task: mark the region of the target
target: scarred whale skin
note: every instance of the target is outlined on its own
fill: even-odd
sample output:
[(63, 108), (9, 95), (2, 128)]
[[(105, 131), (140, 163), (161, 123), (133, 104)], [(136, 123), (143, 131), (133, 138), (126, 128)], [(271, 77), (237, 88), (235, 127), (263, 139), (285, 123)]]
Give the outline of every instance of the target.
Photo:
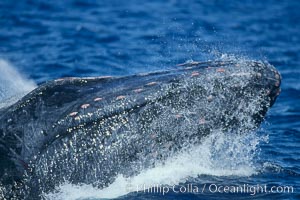
[(1, 110), (0, 121), (0, 140), (1, 154), (0, 175), (3, 183), (8, 183), (12, 180), (22, 180), (24, 174), (29, 177), (29, 183), (35, 187), (35, 192), (48, 191), (64, 181), (75, 183), (92, 183), (99, 187), (104, 187), (113, 181), (117, 174), (123, 174), (129, 176), (141, 168), (150, 167), (157, 161), (165, 158), (188, 144), (200, 143), (201, 139), (214, 130), (230, 131), (234, 134), (240, 134), (256, 129), (262, 121), (269, 107), (272, 106), (280, 92), (281, 76), (275, 68), (266, 62), (252, 61), (212, 61), (210, 62), (195, 62), (185, 63), (165, 71), (121, 77), (65, 78), (51, 81), (41, 85), (12, 106)]

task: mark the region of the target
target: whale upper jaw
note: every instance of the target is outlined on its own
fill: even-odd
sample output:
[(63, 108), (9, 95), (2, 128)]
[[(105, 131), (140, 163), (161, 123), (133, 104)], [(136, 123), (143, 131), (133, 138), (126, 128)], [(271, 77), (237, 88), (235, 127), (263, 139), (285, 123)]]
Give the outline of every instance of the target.
[[(88, 144), (93, 148), (97, 148), (96, 157), (104, 154), (112, 160), (115, 154), (109, 155), (110, 150), (105, 148), (117, 140), (119, 151), (128, 157), (134, 157), (129, 150), (125, 148), (127, 145), (135, 147), (137, 152), (141, 151), (136, 145), (135, 137), (139, 138), (140, 145), (145, 149), (143, 156), (152, 159), (149, 155), (155, 151), (163, 157), (165, 147), (164, 143), (170, 144), (169, 149), (178, 149), (186, 142), (199, 141), (214, 129), (219, 129), (224, 131), (233, 130), (240, 132), (252, 130), (261, 123), (269, 107), (273, 105), (280, 92), (281, 77), (278, 71), (268, 63), (253, 61), (214, 61), (210, 62), (197, 62), (187, 63), (167, 71), (157, 72), (120, 77), (63, 78), (45, 83), (27, 95), (18, 102), (2, 111), (0, 118), (0, 137), (1, 151), (7, 161), (4, 165), (0, 163), (1, 177), (7, 168), (15, 169), (17, 176), (29, 168), (32, 161), (36, 166), (45, 165), (47, 159), (50, 159), (59, 166), (63, 155), (56, 155), (52, 152), (62, 152), (66, 144), (76, 146)], [(52, 174), (48, 172), (42, 172), (36, 167), (35, 173), (50, 181)], [(124, 164), (118, 162), (113, 164), (117, 169), (128, 164), (126, 160)], [(99, 166), (102, 162), (108, 166), (107, 159), (92, 164)], [(123, 132), (127, 134), (123, 136), (122, 140), (118, 138)], [(87, 155), (83, 155), (79, 159), (85, 160)], [(81, 177), (83, 182), (90, 181)], [(123, 140), (127, 143), (122, 145)]]

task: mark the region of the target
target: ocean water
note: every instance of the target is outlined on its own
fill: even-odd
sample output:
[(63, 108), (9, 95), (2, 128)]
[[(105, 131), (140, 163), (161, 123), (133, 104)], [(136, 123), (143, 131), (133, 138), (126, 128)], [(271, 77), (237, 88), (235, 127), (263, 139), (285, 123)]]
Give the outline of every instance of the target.
[[(88, 199), (93, 200), (106, 198), (131, 199), (300, 199), (300, 44), (300, 2), (293, 0), (278, 1), (274, 0), (258, 1), (195, 1), (163, 1), (159, 0), (149, 1), (130, 0), (126, 1), (109, 1), (69, 0), (52, 2), (44, 1), (19, 1), (1, 0), (0, 5), (0, 86), (1, 107), (14, 102), (5, 98), (29, 91), (37, 85), (46, 81), (62, 77), (79, 76), (125, 75), (166, 69), (189, 60), (201, 61), (219, 59), (248, 59), (267, 60), (279, 70), (282, 76), (282, 91), (276, 102), (267, 115), (266, 120), (258, 131), (245, 136), (228, 135), (217, 132), (206, 138), (201, 144), (170, 158), (164, 163), (128, 179), (120, 175), (113, 184), (103, 189), (94, 188), (90, 185), (74, 185), (67, 183), (60, 185), (55, 192), (44, 194), (46, 199)], [(249, 189), (248, 191), (233, 193), (216, 190), (216, 185), (220, 187), (231, 186), (241, 186)], [(270, 190), (273, 185), (280, 189), (276, 193), (254, 192), (253, 186), (266, 186)], [(293, 191), (280, 191), (286, 186), (293, 187)], [(140, 192), (136, 191), (138, 185)]]

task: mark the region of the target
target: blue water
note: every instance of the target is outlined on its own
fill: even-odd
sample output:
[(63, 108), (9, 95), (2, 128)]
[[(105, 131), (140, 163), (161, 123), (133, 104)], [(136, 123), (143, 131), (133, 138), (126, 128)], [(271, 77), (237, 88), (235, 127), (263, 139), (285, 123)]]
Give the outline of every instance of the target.
[(257, 133), (258, 137), (267, 137), (265, 141), (260, 142), (257, 148), (258, 152), (253, 161), (257, 172), (246, 176), (227, 175), (201, 174), (195, 179), (181, 183), (183, 184), (192, 183), (201, 187), (205, 184), (237, 185), (245, 184), (254, 185), (261, 184), (285, 186), (293, 186), (294, 193), (260, 194), (253, 195), (245, 194), (234, 194), (212, 193), (206, 190), (202, 193), (178, 193), (170, 192), (164, 195), (153, 193), (131, 193), (119, 199), (286, 199), (300, 199), (300, 62), (300, 1), (294, 0), (278, 1), (274, 0), (256, 1), (207, 1), (203, 0), (179, 1), (172, 0), (168, 1), (155, 0), (146, 2), (136, 0), (114, 1), (69, 0), (52, 2), (44, 1), (20, 1), (0, 0), (0, 58), (11, 63), (23, 74), (38, 83), (61, 77), (76, 76), (125, 75), (168, 68), (176, 64), (191, 60), (200, 60), (217, 59), (225, 55), (267, 60), (279, 70), (282, 76), (282, 93), (268, 114), (266, 122), (262, 125), (263, 129)]

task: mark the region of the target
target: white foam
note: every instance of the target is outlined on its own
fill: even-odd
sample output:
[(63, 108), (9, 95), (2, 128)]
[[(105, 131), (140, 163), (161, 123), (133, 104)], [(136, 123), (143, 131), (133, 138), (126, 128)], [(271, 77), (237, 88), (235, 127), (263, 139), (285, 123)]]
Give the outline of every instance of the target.
[(6, 61), (2, 59), (0, 59), (0, 108), (8, 106), (12, 104), (18, 100), (27, 93), (33, 90), (36, 86), (36, 85), (33, 81), (26, 78), (17, 71), (13, 65)]
[(227, 134), (218, 131), (206, 137), (200, 145), (199, 145), (188, 148), (171, 157), (163, 163), (165, 164), (159, 163), (153, 168), (144, 170), (139, 174), (133, 177), (127, 178), (123, 177), (120, 173), (112, 184), (106, 188), (102, 189), (95, 188), (91, 185), (73, 185), (69, 183), (64, 183), (57, 188), (56, 192), (45, 194), (46, 199), (54, 200), (63, 199), (69, 200), (95, 198), (97, 199), (116, 198), (138, 190), (151, 187), (154, 185), (167, 185), (171, 186), (180, 184), (192, 179), (196, 180), (198, 176), (203, 174), (217, 176), (249, 176), (256, 173), (256, 169), (253, 163), (258, 150), (258, 144), (263, 139), (259, 137), (254, 133), (245, 135)]

